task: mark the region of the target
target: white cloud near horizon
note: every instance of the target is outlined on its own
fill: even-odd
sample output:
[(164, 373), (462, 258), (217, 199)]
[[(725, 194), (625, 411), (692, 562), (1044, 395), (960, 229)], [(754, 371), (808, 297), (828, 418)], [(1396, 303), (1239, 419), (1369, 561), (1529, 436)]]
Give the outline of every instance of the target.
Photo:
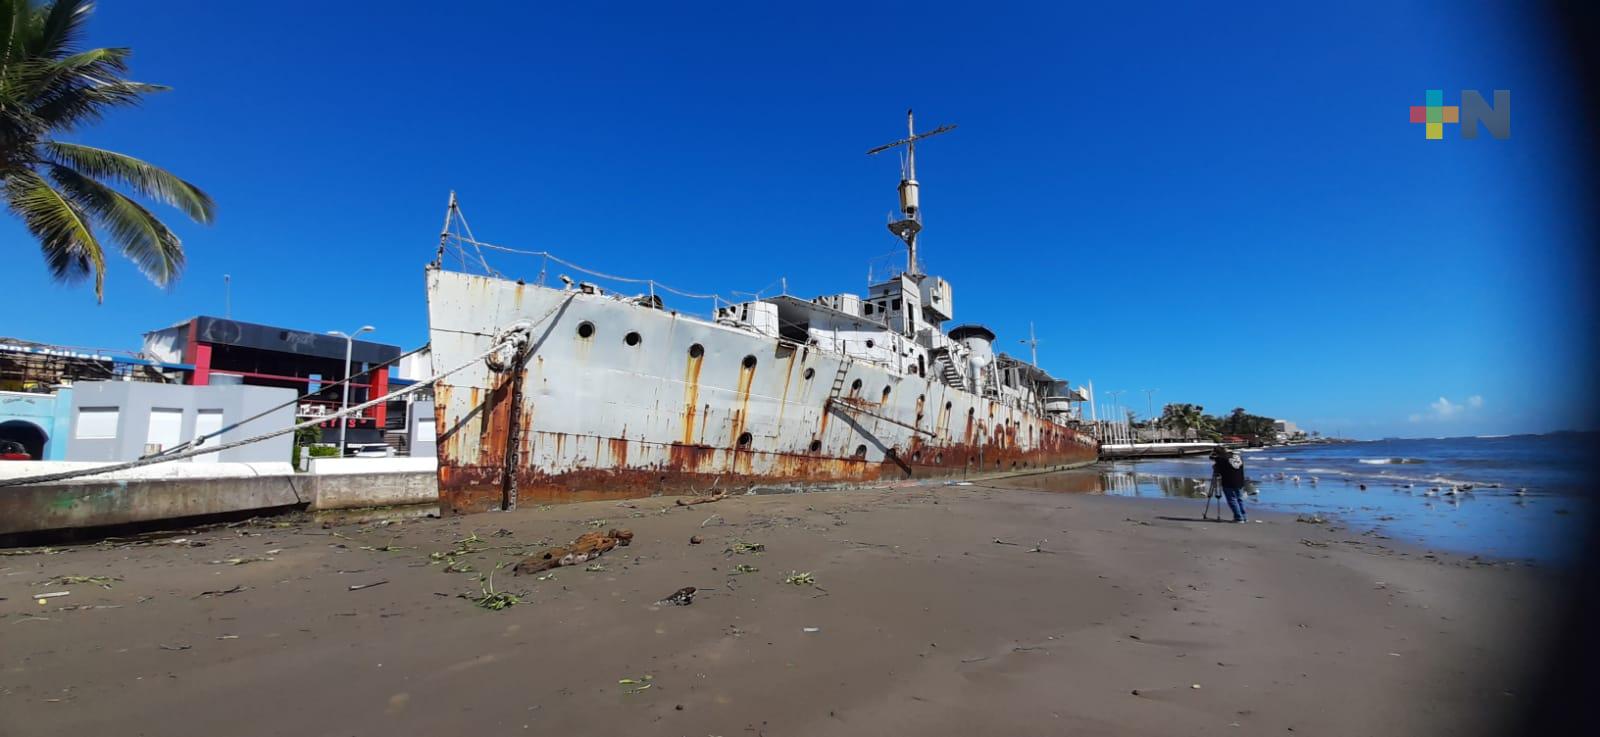
[(1441, 395), (1437, 400), (1429, 404), (1429, 410), (1425, 413), (1415, 413), (1410, 415), (1409, 419), (1411, 423), (1448, 421), (1459, 418), (1471, 412), (1482, 408), (1485, 403), (1482, 395), (1471, 395), (1462, 403), (1455, 403)]

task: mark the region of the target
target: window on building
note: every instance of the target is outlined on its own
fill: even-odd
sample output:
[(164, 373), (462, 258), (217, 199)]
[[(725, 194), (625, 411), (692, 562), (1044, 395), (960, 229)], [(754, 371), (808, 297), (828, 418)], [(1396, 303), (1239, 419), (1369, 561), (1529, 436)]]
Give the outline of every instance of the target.
[(864, 314), (869, 315), (874, 314), (874, 304), (870, 302), (865, 304), (864, 310)]
[(902, 298), (895, 298), (893, 301), (893, 310), (898, 311), (902, 309)]
[(181, 441), (181, 430), (184, 410), (175, 408), (153, 408), (149, 415), (145, 447), (146, 453), (157, 452), (177, 446)]
[(79, 439), (111, 439), (117, 437), (117, 428), (119, 416), (119, 410), (115, 407), (85, 407), (79, 409), (74, 438)]
[[(199, 409), (196, 418), (194, 436), (197, 448), (214, 447), (221, 444), (221, 436), (216, 434), (222, 431), (224, 414), (222, 409)], [(219, 461), (219, 454), (211, 453), (194, 457), (192, 461), (202, 463)]]

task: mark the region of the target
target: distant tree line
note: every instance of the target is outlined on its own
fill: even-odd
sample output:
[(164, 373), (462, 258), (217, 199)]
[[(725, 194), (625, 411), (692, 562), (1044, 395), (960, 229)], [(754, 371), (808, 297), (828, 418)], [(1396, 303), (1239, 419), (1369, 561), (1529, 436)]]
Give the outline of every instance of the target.
[(1276, 440), (1275, 419), (1250, 413), (1242, 407), (1236, 407), (1224, 417), (1205, 413), (1203, 406), (1189, 403), (1172, 403), (1164, 406), (1161, 416), (1154, 421), (1154, 427), (1173, 432), (1182, 437), (1194, 436), (1199, 439), (1218, 441), (1227, 436), (1233, 436), (1263, 442)]

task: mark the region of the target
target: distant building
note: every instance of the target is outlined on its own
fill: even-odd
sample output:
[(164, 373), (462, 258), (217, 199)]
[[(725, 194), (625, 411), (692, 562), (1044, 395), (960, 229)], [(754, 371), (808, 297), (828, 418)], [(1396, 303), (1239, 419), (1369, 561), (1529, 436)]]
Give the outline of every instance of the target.
[(52, 393), (0, 391), (0, 439), (20, 443), (33, 460), (64, 460), (70, 432), (71, 386), (57, 388)]
[(1286, 420), (1275, 420), (1273, 426), (1276, 433), (1288, 436), (1293, 436), (1302, 432), (1294, 422)]
[[(205, 436), (222, 433), (194, 447), (216, 446), (290, 426), (293, 422), (295, 390), (281, 388), (233, 385), (199, 386), (142, 382), (98, 381), (77, 383), (71, 390), (71, 441), (63, 459), (71, 461), (127, 461), (162, 452), (170, 452)], [(192, 458), (188, 462), (289, 462), (293, 437), (286, 434), (266, 440)]]
[(86, 381), (159, 382), (178, 381), (187, 365), (162, 363), (133, 353), (55, 345), (12, 338), (0, 338), (0, 439), (21, 443), (34, 460), (66, 460), (70, 436), (72, 397), (71, 384)]
[[(184, 382), (194, 385), (236, 384), (288, 388), (305, 397), (295, 409), (294, 420), (303, 421), (338, 412), (342, 386), (328, 386), (345, 378), (346, 340), (338, 336), (244, 322), (211, 316), (198, 316), (172, 326), (144, 334), (144, 354), (161, 361), (191, 365)], [(403, 351), (397, 346), (356, 339), (351, 346), (350, 371), (358, 379), (349, 383), (351, 406), (390, 392), (390, 367), (379, 368), (363, 376), (366, 369), (397, 360)], [(350, 445), (387, 443), (388, 407), (382, 403), (345, 420), (347, 441)], [(338, 421), (332, 419), (323, 424), (323, 442), (338, 442)], [(397, 428), (403, 428), (405, 418), (398, 418)]]

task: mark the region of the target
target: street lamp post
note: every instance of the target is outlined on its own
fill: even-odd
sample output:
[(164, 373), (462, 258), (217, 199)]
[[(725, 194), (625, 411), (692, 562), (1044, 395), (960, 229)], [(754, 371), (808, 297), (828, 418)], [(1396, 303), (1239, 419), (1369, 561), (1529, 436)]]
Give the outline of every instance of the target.
[(374, 326), (366, 325), (351, 334), (346, 334), (340, 331), (331, 331), (327, 334), (345, 338), (347, 345), (344, 368), (342, 394), (339, 423), (339, 457), (344, 458), (346, 449), (346, 432), (348, 420), (342, 413), (348, 408), (349, 398), (353, 344), (355, 337), (367, 332), (375, 331)]
[(1147, 417), (1149, 422), (1154, 424), (1155, 420), (1153, 413), (1153, 395), (1159, 391), (1159, 389), (1143, 389), (1147, 396)]

